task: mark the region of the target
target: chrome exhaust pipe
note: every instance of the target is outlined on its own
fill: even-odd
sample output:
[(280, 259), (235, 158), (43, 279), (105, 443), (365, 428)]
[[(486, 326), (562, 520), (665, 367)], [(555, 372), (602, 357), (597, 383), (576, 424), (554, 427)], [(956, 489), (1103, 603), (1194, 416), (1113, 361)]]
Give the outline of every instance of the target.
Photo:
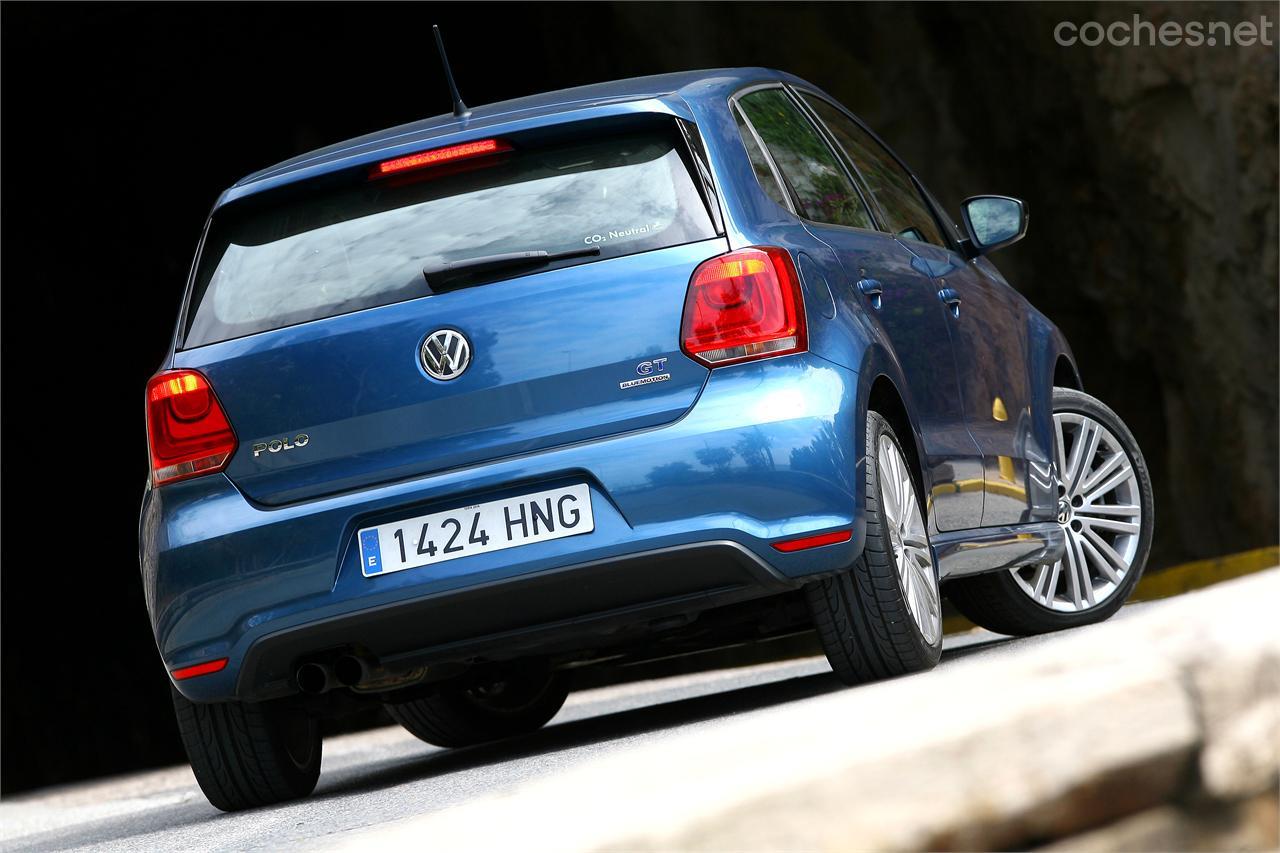
[(333, 671), (338, 683), (346, 687), (355, 687), (368, 679), (373, 669), (370, 663), (363, 658), (356, 655), (348, 654), (340, 656), (334, 663)]
[(315, 695), (323, 693), (337, 685), (337, 681), (332, 670), (326, 665), (314, 662), (310, 662), (300, 665), (296, 672), (295, 680), (298, 687), (302, 692)]

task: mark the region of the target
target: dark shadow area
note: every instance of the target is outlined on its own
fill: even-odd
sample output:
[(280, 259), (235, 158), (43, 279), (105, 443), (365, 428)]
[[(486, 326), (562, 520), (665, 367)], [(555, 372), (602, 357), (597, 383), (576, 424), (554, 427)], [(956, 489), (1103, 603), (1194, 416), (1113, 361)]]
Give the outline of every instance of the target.
[(991, 635), (991, 639), (985, 639), (978, 642), (974, 642), (959, 648), (944, 647), (942, 658), (943, 663), (953, 662), (1002, 645), (1012, 640), (1014, 638), (997, 635)]
[[(647, 734), (742, 713), (771, 708), (844, 689), (831, 673), (821, 673), (617, 712), (550, 726), (530, 735), (496, 743), (451, 750), (436, 750), (426, 755), (380, 761), (366, 766), (342, 771), (342, 780), (328, 783), (324, 775), (308, 806), (323, 810), (326, 800), (339, 802), (345, 797), (427, 779), (437, 779), (443, 786), (450, 775), (572, 749)], [(54, 851), (88, 843), (105, 844), (148, 833), (202, 822), (237, 820), (236, 815), (210, 814), (210, 807), (202, 801), (169, 808), (159, 808), (32, 837), (10, 848), (15, 851)], [(244, 814), (258, 816), (291, 805), (287, 804)]]
[(28, 853), (52, 853), (92, 844), (107, 844), (142, 834), (194, 825), (210, 820), (229, 820), (234, 818), (220, 813), (210, 814), (211, 806), (206, 802), (196, 801), (169, 808), (165, 808), (104, 819), (70, 829), (53, 831), (29, 837), (6, 847), (7, 850)]
[[(142, 390), (166, 352), (203, 219), (220, 192), (245, 174), (324, 144), (447, 111), (450, 103), (429, 38), (432, 21), (442, 25), (463, 96), (471, 105), (614, 78), (725, 64), (783, 67), (823, 87), (868, 121), (910, 162), (955, 216), (961, 198), (986, 191), (1021, 196), (1033, 211), (1028, 239), (993, 257), (1002, 270), (1073, 341), (1086, 388), (1112, 405), (1134, 430), (1153, 470), (1158, 514), (1153, 566), (1274, 544), (1277, 530), (1277, 56), (1274, 48), (1063, 48), (1052, 40), (1056, 21), (1115, 20), (1135, 7), (1085, 4), (597, 4), (8, 4), (0, 12), (2, 200), (3, 522), (1, 789), (3, 793), (182, 761), (164, 675), (146, 619), (136, 555), (137, 515), (147, 469)], [(1156, 24), (1171, 17), (1239, 20), (1248, 7), (1136, 6)]]
[(843, 689), (843, 685), (829, 672), (724, 692), (551, 725), (533, 734), (507, 741), (455, 750), (446, 750), (406, 762), (387, 762), (344, 782), (318, 788), (317, 796), (337, 796), (395, 785), (413, 779), (447, 774), (634, 736), (786, 704)]

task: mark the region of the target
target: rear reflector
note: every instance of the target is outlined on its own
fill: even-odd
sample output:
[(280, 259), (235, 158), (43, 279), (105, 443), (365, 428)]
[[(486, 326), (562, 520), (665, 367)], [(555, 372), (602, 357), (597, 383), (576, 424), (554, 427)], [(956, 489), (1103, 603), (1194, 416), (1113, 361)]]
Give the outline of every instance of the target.
[(782, 552), (792, 552), (845, 542), (852, 538), (852, 531), (848, 530), (837, 531), (780, 542), (773, 543), (774, 548)]
[(223, 670), (228, 664), (228, 658), (222, 658), (181, 668), (171, 671), (171, 677), (175, 680), (183, 680), (194, 677), (217, 672)]
[(378, 163), (370, 172), (371, 179), (483, 156), (507, 152), (512, 150), (511, 145), (496, 139), (485, 139), (421, 152)]
[(761, 247), (738, 251), (706, 261), (695, 270), (688, 290), (683, 318), (682, 337), (684, 351), (699, 361), (713, 367), (761, 358), (804, 351), (807, 347), (803, 299), (797, 274), (789, 252), (777, 247)]
[(153, 486), (223, 470), (237, 446), (237, 440), (228, 420), (211, 387), (203, 375), (192, 370), (173, 370), (156, 375), (149, 382), (147, 388), (147, 417)]

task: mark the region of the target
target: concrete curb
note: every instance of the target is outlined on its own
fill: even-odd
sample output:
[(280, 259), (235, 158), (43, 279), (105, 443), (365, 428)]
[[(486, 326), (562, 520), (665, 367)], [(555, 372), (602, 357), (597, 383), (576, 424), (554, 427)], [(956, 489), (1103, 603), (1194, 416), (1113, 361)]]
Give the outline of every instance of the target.
[(1171, 802), (1205, 801), (1238, 802), (1274, 789), (1280, 757), (1280, 640), (1275, 614), (1280, 595), (1280, 570), (1271, 570), (1128, 614), (1110, 623), (1042, 639), (1010, 652), (962, 661), (936, 672), (827, 695), (635, 750), (454, 809), (330, 838), (334, 849), (557, 850), (829, 850), (1017, 847), (1069, 836)]
[(1233, 579), (1266, 570), (1280, 563), (1280, 546), (1271, 546), (1182, 564), (1144, 575), (1134, 592), (1132, 601), (1147, 601), (1171, 597)]

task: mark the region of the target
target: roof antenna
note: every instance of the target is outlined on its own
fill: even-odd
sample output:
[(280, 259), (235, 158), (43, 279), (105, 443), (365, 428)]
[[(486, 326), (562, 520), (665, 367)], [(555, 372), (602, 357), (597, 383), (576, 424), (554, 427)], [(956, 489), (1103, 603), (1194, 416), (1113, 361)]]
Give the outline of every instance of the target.
[(453, 102), (453, 116), (460, 118), (466, 118), (472, 113), (463, 101), (456, 85), (450, 65), (447, 57), (438, 25), (433, 25), (433, 33)]

